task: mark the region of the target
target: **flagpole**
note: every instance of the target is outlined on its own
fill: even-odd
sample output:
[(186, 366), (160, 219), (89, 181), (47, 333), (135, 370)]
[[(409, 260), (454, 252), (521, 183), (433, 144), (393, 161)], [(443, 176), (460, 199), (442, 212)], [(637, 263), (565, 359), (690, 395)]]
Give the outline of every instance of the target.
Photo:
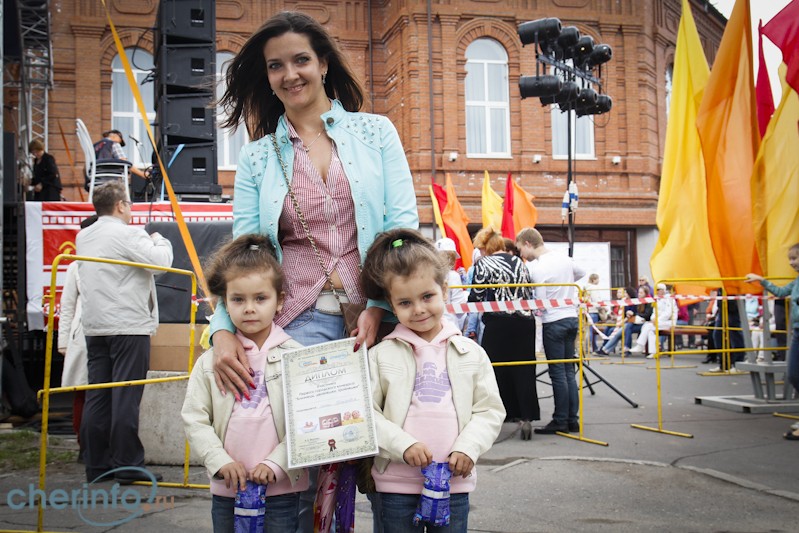
[[(573, 111), (573, 107), (572, 103), (569, 103), (566, 110), (567, 118), (567, 184), (566, 191), (569, 192), (573, 177), (572, 167), (573, 163), (572, 148), (572, 124), (571, 119)], [(569, 257), (573, 257), (574, 243), (574, 211), (570, 204), (568, 211), (568, 243), (569, 241), (568, 253)]]

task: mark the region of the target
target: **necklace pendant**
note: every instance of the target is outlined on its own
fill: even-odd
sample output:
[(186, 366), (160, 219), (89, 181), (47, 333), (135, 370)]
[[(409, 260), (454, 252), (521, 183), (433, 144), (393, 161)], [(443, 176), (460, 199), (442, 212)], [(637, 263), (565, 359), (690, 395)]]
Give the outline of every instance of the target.
[(309, 153), (310, 147), (303, 146), (302, 149), (306, 152), (304, 153)]

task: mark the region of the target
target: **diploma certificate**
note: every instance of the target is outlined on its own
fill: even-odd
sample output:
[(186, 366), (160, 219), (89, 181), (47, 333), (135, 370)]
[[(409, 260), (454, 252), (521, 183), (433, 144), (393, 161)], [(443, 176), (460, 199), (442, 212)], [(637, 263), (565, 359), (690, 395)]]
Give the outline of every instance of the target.
[(357, 352), (353, 352), (355, 338), (349, 338), (285, 352), (282, 358), (282, 365), (286, 414), (286, 433), (289, 468), (295, 468), (343, 461), (378, 454), (378, 449), (372, 406), (372, 397), (366, 347), (362, 346)]

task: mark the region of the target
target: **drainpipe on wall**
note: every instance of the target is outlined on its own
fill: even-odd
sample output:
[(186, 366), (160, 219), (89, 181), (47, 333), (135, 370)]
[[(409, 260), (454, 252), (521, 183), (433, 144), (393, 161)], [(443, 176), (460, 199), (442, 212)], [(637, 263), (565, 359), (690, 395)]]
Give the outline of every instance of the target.
[[(433, 64), (432, 43), (433, 45), (432, 32), (432, 23), (431, 0), (427, 0), (427, 20), (428, 54), (429, 97), (429, 108), (431, 155), (431, 184), (436, 184), (436, 162), (435, 139), (434, 111)], [(436, 240), (436, 224), (433, 222), (433, 239)]]

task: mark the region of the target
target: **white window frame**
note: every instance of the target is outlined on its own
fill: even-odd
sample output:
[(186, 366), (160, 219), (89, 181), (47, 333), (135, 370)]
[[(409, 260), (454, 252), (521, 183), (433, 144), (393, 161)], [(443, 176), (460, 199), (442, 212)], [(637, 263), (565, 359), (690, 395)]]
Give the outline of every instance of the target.
[[(595, 149), (594, 122), (592, 115), (586, 115), (578, 118), (573, 110), (568, 113), (571, 119), (571, 146), (572, 156), (574, 160), (596, 160)], [(550, 104), (552, 138), (552, 156), (553, 160), (568, 160), (568, 153), (556, 153), (556, 146), (555, 139), (561, 135), (565, 138), (568, 134), (567, 128), (567, 124), (564, 118), (567, 113), (560, 109), (558, 105)], [(584, 128), (588, 128), (586, 133), (588, 136), (588, 151), (577, 152), (577, 127)], [(554, 68), (550, 68), (550, 74), (558, 75), (558, 73)], [(571, 59), (566, 62), (571, 65)], [(563, 127), (563, 131), (559, 130)]]
[[(591, 115), (577, 117), (573, 110), (569, 114), (572, 124), (571, 148), (572, 152), (572, 156), (574, 160), (596, 160), (595, 147), (594, 122)], [(554, 141), (556, 135), (560, 135), (567, 136), (566, 123), (564, 119), (565, 113), (556, 105), (550, 105), (552, 133), (552, 156), (553, 160), (568, 160), (568, 153), (556, 153), (555, 150), (556, 145)], [(588, 139), (588, 150), (577, 152), (577, 127), (588, 128), (586, 132)], [(558, 128), (558, 124), (563, 124), (563, 132)]]
[[(232, 128), (222, 129), (219, 125), (228, 118), (220, 106), (216, 112), (216, 120), (217, 164), (218, 170), (236, 170), (239, 148), (250, 141), (245, 127), (241, 123), (233, 133)], [(216, 96), (217, 102), (226, 90), (224, 71), (227, 62), (233, 58), (234, 53), (223, 51), (216, 54)], [(234, 143), (234, 139), (239, 141)]]
[[(482, 64), (485, 100), (465, 100), (466, 112), (467, 158), (511, 158), (510, 116), (509, 105), (510, 101), (509, 88), (508, 59), (507, 52), (501, 44), (493, 39), (481, 38), (475, 40), (472, 44), (481, 40), (491, 41), (499, 46), (503, 53), (504, 59), (489, 60), (485, 59), (469, 59), (467, 50), (467, 64), (478, 67)], [(469, 136), (468, 111), (470, 107), (483, 109), (485, 114), (486, 132), (486, 153), (469, 152)], [(503, 91), (506, 95), (506, 101), (488, 100), (488, 64), (495, 64), (503, 66), (504, 82)], [(492, 129), (491, 124), (491, 110), (503, 110), (505, 117), (505, 137), (507, 141), (506, 150), (499, 151), (493, 149)], [(464, 84), (469, 84), (469, 75), (467, 74)], [(468, 90), (463, 93), (468, 95)]]
[(668, 119), (670, 111), (670, 101), (673, 90), (673, 63), (667, 66), (665, 74), (665, 102), (666, 118)]
[[(128, 136), (132, 136), (141, 142), (141, 151), (145, 160), (142, 160), (142, 155), (133, 142), (126, 139), (126, 145), (123, 149), (129, 161), (138, 167), (149, 167), (152, 163), (151, 159), (153, 151), (145, 125), (141, 118), (138, 107), (132, 92), (124, 92), (130, 97), (119, 102), (114, 96), (113, 86), (117, 83), (123, 83), (128, 86), (127, 77), (119, 56), (117, 54), (112, 61), (112, 78), (111, 101), (112, 114), (111, 121), (112, 129), (118, 129)], [(151, 72), (150, 70), (139, 70), (136, 65), (140, 65), (148, 60), (151, 67), (153, 63), (153, 55), (141, 48), (129, 47), (125, 51), (135, 79), (139, 87), (139, 91), (143, 93), (142, 83)], [(155, 120), (156, 115), (153, 109), (146, 110), (148, 120), (150, 124)], [(123, 120), (132, 122), (132, 128), (119, 124)], [(131, 60), (135, 50), (135, 64)]]

